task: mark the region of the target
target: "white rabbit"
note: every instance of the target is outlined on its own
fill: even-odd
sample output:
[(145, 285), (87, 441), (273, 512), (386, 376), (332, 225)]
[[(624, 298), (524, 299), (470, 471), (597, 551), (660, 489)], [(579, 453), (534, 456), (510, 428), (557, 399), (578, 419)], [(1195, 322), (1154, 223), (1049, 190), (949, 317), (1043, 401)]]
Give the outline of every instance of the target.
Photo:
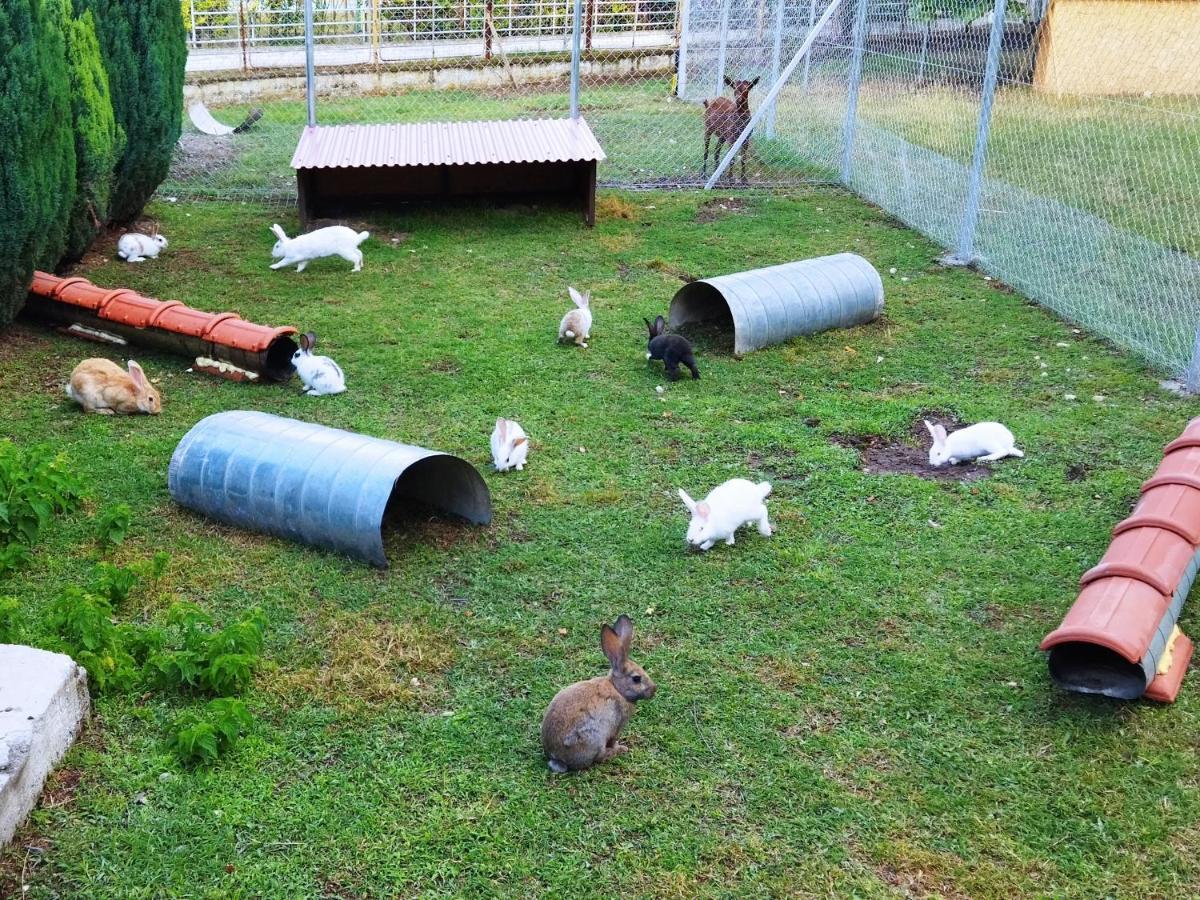
[(943, 426), (925, 420), (924, 423), (934, 441), (929, 452), (929, 465), (939, 467), (946, 463), (953, 465), (969, 460), (994, 461), (1007, 456), (1023, 457), (1024, 453), (1014, 446), (1015, 438), (1008, 428), (997, 422), (982, 422), (961, 429), (948, 435)]
[(528, 454), (529, 446), (526, 434), (517, 421), (498, 418), (491, 439), (491, 450), (495, 468), (501, 473), (513, 467), (519, 471), (523, 469)]
[(271, 229), (278, 239), (272, 250), (272, 258), (281, 258), (269, 268), (278, 269), (297, 263), (297, 272), (302, 272), (310, 261), (329, 256), (338, 256), (354, 264), (352, 271), (361, 271), (363, 263), (363, 254), (357, 247), (370, 236), (368, 231), (356, 232), (345, 226), (329, 226), (289, 239), (279, 224), (272, 224)]
[(565, 314), (560, 322), (558, 340), (569, 339), (583, 348), (587, 348), (586, 340), (590, 338), (590, 329), (593, 317), (589, 307), (590, 301), (590, 292), (580, 294), (574, 287), (568, 287), (569, 294), (576, 307)]
[(769, 482), (753, 483), (744, 479), (731, 479), (713, 489), (702, 502), (697, 503), (682, 489), (677, 492), (692, 516), (686, 536), (687, 544), (708, 551), (719, 539), (732, 546), (736, 530), (746, 524), (757, 523), (760, 534), (769, 537), (772, 533), (765, 501), (772, 489)]
[(314, 356), (312, 352), (316, 343), (316, 333), (309, 332), (300, 336), (301, 348), (293, 354), (292, 362), (305, 388), (304, 393), (310, 396), (321, 396), (343, 393), (346, 389), (344, 374), (340, 368), (331, 358), (323, 356)]
[(149, 235), (131, 232), (121, 236), (118, 241), (117, 257), (129, 262), (134, 263), (143, 261), (148, 258), (156, 258), (162, 250), (166, 248), (168, 244), (167, 238), (159, 234)]

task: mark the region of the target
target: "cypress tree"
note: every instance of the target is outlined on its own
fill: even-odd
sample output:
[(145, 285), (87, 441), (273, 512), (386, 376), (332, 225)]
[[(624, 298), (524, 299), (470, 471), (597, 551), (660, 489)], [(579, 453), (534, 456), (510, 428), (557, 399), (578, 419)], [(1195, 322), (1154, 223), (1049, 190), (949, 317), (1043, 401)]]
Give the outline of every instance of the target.
[(4, 0), (0, 5), (0, 175), (0, 327), (10, 322), (24, 303), (33, 268), (55, 266), (64, 249), (68, 219), (74, 198), (76, 164), (63, 29), (66, 16), (63, 0)]
[(186, 56), (185, 33), (178, 0), (76, 0), (77, 10), (91, 9), (108, 78), (116, 122), (125, 132), (126, 146), (117, 164), (110, 206), (111, 221), (126, 222), (135, 218), (166, 175), (181, 130), (183, 102), (182, 89)]
[(125, 133), (116, 122), (110, 95), (108, 78), (104, 68), (91, 10), (84, 10), (81, 16), (69, 21), (66, 28), (66, 44), (68, 71), (70, 79), (77, 165), (77, 184), (68, 233), (67, 254), (69, 258), (80, 258), (109, 217), (109, 207), (116, 165), (125, 148)]

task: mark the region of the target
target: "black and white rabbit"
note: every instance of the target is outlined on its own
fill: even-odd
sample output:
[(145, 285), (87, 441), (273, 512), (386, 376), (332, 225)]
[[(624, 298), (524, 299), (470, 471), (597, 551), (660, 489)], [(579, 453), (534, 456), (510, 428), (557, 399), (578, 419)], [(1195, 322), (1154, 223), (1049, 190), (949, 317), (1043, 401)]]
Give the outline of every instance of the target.
[(322, 396), (342, 393), (346, 390), (345, 377), (339, 366), (329, 357), (312, 355), (316, 342), (316, 333), (301, 334), (299, 339), (301, 347), (293, 354), (292, 362), (308, 396)]

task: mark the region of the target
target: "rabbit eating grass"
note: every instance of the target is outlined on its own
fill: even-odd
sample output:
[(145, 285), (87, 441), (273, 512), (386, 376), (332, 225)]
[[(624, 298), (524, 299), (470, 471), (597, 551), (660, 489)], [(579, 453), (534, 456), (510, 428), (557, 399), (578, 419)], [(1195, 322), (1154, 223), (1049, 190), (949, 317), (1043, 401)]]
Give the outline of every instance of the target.
[(765, 501), (772, 488), (769, 482), (753, 483), (744, 479), (731, 479), (713, 489), (703, 501), (696, 502), (681, 488), (678, 494), (692, 516), (686, 535), (687, 545), (706, 551), (722, 540), (729, 545), (735, 544), (735, 531), (746, 524), (757, 523), (760, 534), (768, 538), (773, 533)]
[(612, 627), (605, 623), (601, 629), (601, 647), (610, 664), (609, 674), (572, 684), (557, 693), (546, 710), (541, 727), (541, 742), (550, 769), (557, 774), (582, 770), (626, 752), (629, 748), (618, 742), (621, 731), (632, 714), (638, 701), (653, 698), (657, 686), (639, 665), (627, 657), (634, 625), (627, 616), (621, 615)]
[(142, 413), (156, 415), (161, 412), (162, 405), (160, 393), (149, 381), (138, 363), (129, 359), (127, 371), (105, 358), (89, 358), (79, 363), (73, 371), (65, 391), (68, 397), (77, 403), (87, 412), (105, 415)]
[(923, 421), (933, 440), (929, 453), (929, 464), (933, 467), (939, 467), (945, 464), (955, 465), (961, 462), (974, 460), (984, 462), (995, 461), (1007, 456), (1023, 457), (1024, 453), (1015, 447), (1015, 438), (1008, 428), (997, 422), (982, 422), (961, 429), (948, 435), (943, 425)]

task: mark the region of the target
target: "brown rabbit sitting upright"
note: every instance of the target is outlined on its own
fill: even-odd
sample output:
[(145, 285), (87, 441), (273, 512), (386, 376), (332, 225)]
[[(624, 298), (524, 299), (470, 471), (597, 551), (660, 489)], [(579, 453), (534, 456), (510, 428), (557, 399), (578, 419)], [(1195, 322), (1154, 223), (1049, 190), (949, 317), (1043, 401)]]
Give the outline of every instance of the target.
[(622, 728), (634, 711), (636, 701), (653, 698), (656, 690), (655, 684), (638, 664), (628, 659), (628, 651), (633, 632), (632, 621), (622, 614), (612, 628), (606, 624), (601, 627), (601, 646), (611, 665), (610, 674), (573, 684), (559, 691), (546, 709), (541, 728), (541, 741), (550, 769), (557, 773), (584, 769), (626, 752), (628, 748), (618, 742)]
[(69, 397), (80, 405), (85, 411), (108, 415), (116, 413), (131, 414), (141, 413), (156, 414), (161, 413), (161, 398), (159, 392), (151, 384), (137, 362), (129, 359), (127, 372), (108, 359), (100, 358), (90, 358), (79, 363), (73, 371), (66, 392)]

